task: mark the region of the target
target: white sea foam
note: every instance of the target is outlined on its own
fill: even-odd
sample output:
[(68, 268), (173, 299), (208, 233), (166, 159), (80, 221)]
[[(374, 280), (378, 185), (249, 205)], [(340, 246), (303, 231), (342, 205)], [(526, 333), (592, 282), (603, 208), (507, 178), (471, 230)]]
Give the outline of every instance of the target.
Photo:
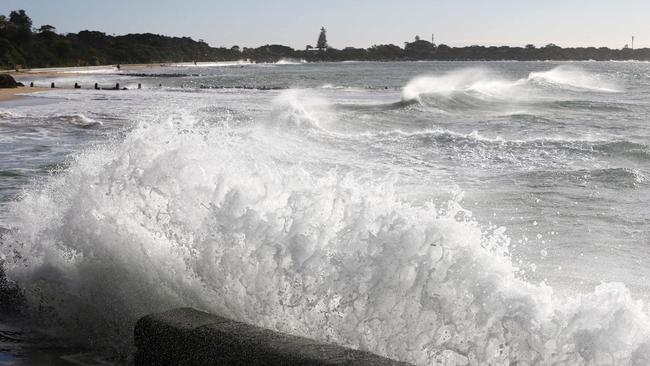
[(120, 73), (116, 66), (85, 66), (83, 67), (66, 67), (44, 68), (30, 69), (27, 75), (32, 76), (39, 76), (39, 74), (52, 72), (66, 74), (109, 74)]
[(108, 68), (84, 69), (80, 69), (68, 70), (61, 71), (61, 73), (82, 74), (112, 74), (117, 73), (120, 71), (115, 67), (110, 67)]
[(530, 73), (528, 80), (553, 84), (560, 86), (608, 92), (620, 92), (620, 87), (611, 80), (604, 80), (596, 75), (588, 73), (578, 68), (562, 65), (548, 71), (540, 72), (534, 72)]
[(95, 120), (80, 113), (74, 113), (76, 114), (65, 115), (61, 115), (54, 117), (67, 122), (71, 124), (80, 126), (85, 127), (95, 125), (101, 125), (103, 122)]
[[(561, 365), (645, 365), (650, 359), (650, 321), (642, 306), (622, 284), (601, 284), (592, 293), (562, 297), (549, 287), (522, 281), (508, 254), (509, 239), (504, 228), (486, 228), (466, 218), (472, 216), (454, 200), (443, 206), (414, 204), (396, 196), (393, 179), (371, 179), (284, 163), (268, 149), (283, 144), (281, 123), (278, 133), (238, 133), (202, 127), (186, 116), (174, 114), (169, 120), (142, 124), (127, 134), (123, 141), (79, 153), (66, 171), (25, 191), (21, 200), (12, 205), (13, 233), (1, 250), (11, 278), (21, 283), (35, 311), (49, 311), (44, 318), (59, 315), (58, 325), (95, 342), (98, 334), (112, 333), (111, 342), (124, 341), (136, 316), (174, 306), (193, 306), (266, 327), (366, 349), (422, 365), (548, 364)], [(295, 125), (314, 123), (289, 94), (275, 101), (297, 114)]]
[(448, 135), (457, 138), (471, 139), (477, 141), (501, 144), (507, 143), (512, 144), (542, 144), (547, 143), (566, 144), (568, 145), (577, 143), (592, 145), (598, 143), (613, 143), (620, 142), (615, 136), (611, 136), (611, 138), (607, 138), (595, 136), (580, 136), (580, 138), (573, 138), (557, 136), (539, 137), (524, 139), (505, 139), (499, 136), (491, 137), (487, 137), (475, 130), (468, 133), (462, 133), (440, 128), (425, 128), (425, 129), (413, 131), (404, 131), (400, 129), (374, 132), (368, 131), (361, 135), (366, 137), (387, 136), (413, 137), (430, 135), (434, 136), (441, 135)]
[(527, 98), (542, 97), (547, 95), (546, 90), (534, 88), (538, 86), (547, 86), (564, 88), (583, 89), (604, 92), (612, 92), (621, 91), (615, 82), (581, 70), (577, 68), (563, 65), (544, 72), (531, 72), (527, 78), (512, 80), (507, 79), (487, 69), (472, 68), (457, 70), (441, 75), (416, 77), (403, 88), (402, 98), (407, 101), (420, 100), (424, 96), (431, 95), (442, 96), (448, 98), (452, 98), (459, 95), (495, 102), (499, 100), (506, 100), (515, 101)]
[(329, 83), (320, 86), (321, 89), (325, 89), (342, 90), (351, 90), (356, 91), (363, 90), (363, 88), (357, 87), (338, 85), (336, 85)]
[(250, 65), (253, 63), (249, 60), (239, 60), (237, 61), (233, 61), (211, 62), (195, 62), (197, 63), (192, 62), (176, 63), (167, 65), (165, 66), (178, 67), (218, 67), (237, 66)]
[(290, 89), (283, 92), (273, 100), (274, 108), (268, 125), (273, 126), (279, 126), (283, 129), (296, 127), (306, 129), (321, 129), (327, 120), (326, 113), (328, 103), (320, 97), (311, 94), (305, 90), (300, 90)]
[(423, 76), (417, 77), (410, 82), (404, 87), (402, 96), (404, 100), (417, 100), (423, 95), (430, 94), (449, 95), (474, 91), (488, 95), (491, 94), (502, 94), (521, 84), (521, 81), (510, 81), (502, 78), (487, 69), (473, 68), (459, 70), (442, 75), (434, 76)]
[(7, 110), (0, 110), (0, 119), (7, 119), (12, 118), (21, 117), (21, 115), (15, 112)]
[(280, 65), (296, 65), (303, 64), (307, 63), (307, 61), (303, 59), (299, 59), (283, 58), (276, 62), (275, 64)]

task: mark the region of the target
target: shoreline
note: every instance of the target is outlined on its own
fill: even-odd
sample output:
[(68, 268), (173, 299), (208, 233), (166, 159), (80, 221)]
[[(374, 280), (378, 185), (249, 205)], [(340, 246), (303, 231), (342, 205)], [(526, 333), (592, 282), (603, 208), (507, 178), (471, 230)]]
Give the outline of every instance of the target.
[(0, 73), (9, 74), (15, 78), (20, 77), (58, 77), (87, 75), (100, 74), (119, 74), (125, 72), (129, 72), (147, 68), (178, 67), (193, 67), (220, 66), (220, 65), (227, 66), (239, 64), (243, 65), (254, 64), (246, 60), (237, 60), (234, 61), (197, 62), (196, 65), (192, 62), (149, 63), (137, 64), (120, 64), (120, 69), (117, 69), (116, 64), (112, 64), (95, 66), (68, 66), (41, 68), (36, 68), (22, 69), (18, 71), (12, 69), (0, 70)]
[(57, 90), (55, 89), (39, 87), (26, 87), (22, 87), (12, 88), (6, 88), (0, 89), (0, 102), (12, 101), (15, 100), (27, 97), (29, 95), (21, 95), (24, 94), (29, 94), (39, 92)]
[[(0, 70), (0, 73), (4, 73), (9, 74), (15, 77), (26, 76), (58, 77), (63, 76), (75, 76), (89, 74), (105, 73), (110, 74), (146, 68), (175, 67), (196, 66), (194, 67), (218, 66), (222, 64), (226, 66), (238, 64), (244, 65), (267, 64), (263, 62), (258, 63), (243, 59), (244, 60), (222, 61), (212, 61), (198, 62), (195, 64), (191, 62), (174, 62), (152, 63), (128, 64), (120, 64), (120, 69), (116, 69), (116, 64), (112, 64), (93, 66), (66, 66), (42, 68), (36, 68), (22, 69), (18, 71), (11, 69)], [(605, 63), (609, 62), (618, 63), (650, 63), (650, 61), (629, 59), (629, 60), (524, 60), (511, 60), (351, 60), (329, 61), (319, 61), (305, 62), (306, 64), (313, 63), (335, 63), (339, 64), (352, 63), (374, 63), (397, 62), (413, 63), (432, 62), (456, 62), (460, 63), (473, 62), (488, 62), (486, 63), (513, 62), (552, 63)]]

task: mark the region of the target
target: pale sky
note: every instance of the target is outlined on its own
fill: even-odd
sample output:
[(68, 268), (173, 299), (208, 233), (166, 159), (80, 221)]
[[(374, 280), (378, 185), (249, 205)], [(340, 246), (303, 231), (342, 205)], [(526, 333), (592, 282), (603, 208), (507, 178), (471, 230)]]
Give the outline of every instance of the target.
[(635, 48), (650, 47), (650, 0), (450, 0), (446, 1), (426, 0), (397, 1), (379, 0), (339, 0), (317, 1), (279, 0), (178, 0), (0, 0), (0, 13), (7, 15), (11, 10), (25, 9), (36, 27), (45, 24), (54, 25), (59, 32), (76, 32), (87, 29), (113, 34), (140, 33), (145, 32), (202, 39), (214, 46), (240, 46), (255, 47), (266, 44), (282, 44), (297, 48), (315, 44), (321, 26), (327, 27), (329, 44), (337, 49), (348, 46), (368, 47), (374, 44), (393, 43), (402, 46), (404, 41), (411, 41), (416, 34), (427, 40), (435, 32), (436, 42), (456, 46), (473, 45), (506, 45), (521, 46), (530, 43), (540, 46), (550, 43), (566, 46), (604, 46), (619, 48), (628, 43), (632, 35), (636, 36)]

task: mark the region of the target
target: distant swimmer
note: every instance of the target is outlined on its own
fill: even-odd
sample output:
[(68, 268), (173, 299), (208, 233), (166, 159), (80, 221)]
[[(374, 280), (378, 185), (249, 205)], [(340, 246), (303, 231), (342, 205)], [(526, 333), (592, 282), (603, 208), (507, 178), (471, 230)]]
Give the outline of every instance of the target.
[(117, 64), (116, 67), (118, 70), (118, 72), (121, 68), (120, 64)]

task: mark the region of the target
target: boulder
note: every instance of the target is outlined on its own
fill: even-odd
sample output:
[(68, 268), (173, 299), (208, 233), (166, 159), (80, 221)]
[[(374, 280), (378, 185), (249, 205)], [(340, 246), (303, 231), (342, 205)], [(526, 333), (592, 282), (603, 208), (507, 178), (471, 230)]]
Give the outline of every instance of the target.
[(11, 75), (7, 74), (0, 74), (0, 88), (15, 88), (18, 86), (15, 80)]
[[(20, 316), (25, 304), (24, 296), (21, 290), (14, 282), (10, 281), (6, 278), (3, 263), (0, 259), (0, 318), (7, 317), (15, 319)], [(2, 343), (0, 339), (0, 344)]]
[(137, 350), (134, 356), (134, 366), (175, 365), (202, 366), (234, 365), (249, 366), (275, 365), (296, 366), (409, 366), (409, 364), (382, 357), (371, 353), (277, 332), (188, 308), (182, 308), (143, 317), (136, 324), (134, 333)]

